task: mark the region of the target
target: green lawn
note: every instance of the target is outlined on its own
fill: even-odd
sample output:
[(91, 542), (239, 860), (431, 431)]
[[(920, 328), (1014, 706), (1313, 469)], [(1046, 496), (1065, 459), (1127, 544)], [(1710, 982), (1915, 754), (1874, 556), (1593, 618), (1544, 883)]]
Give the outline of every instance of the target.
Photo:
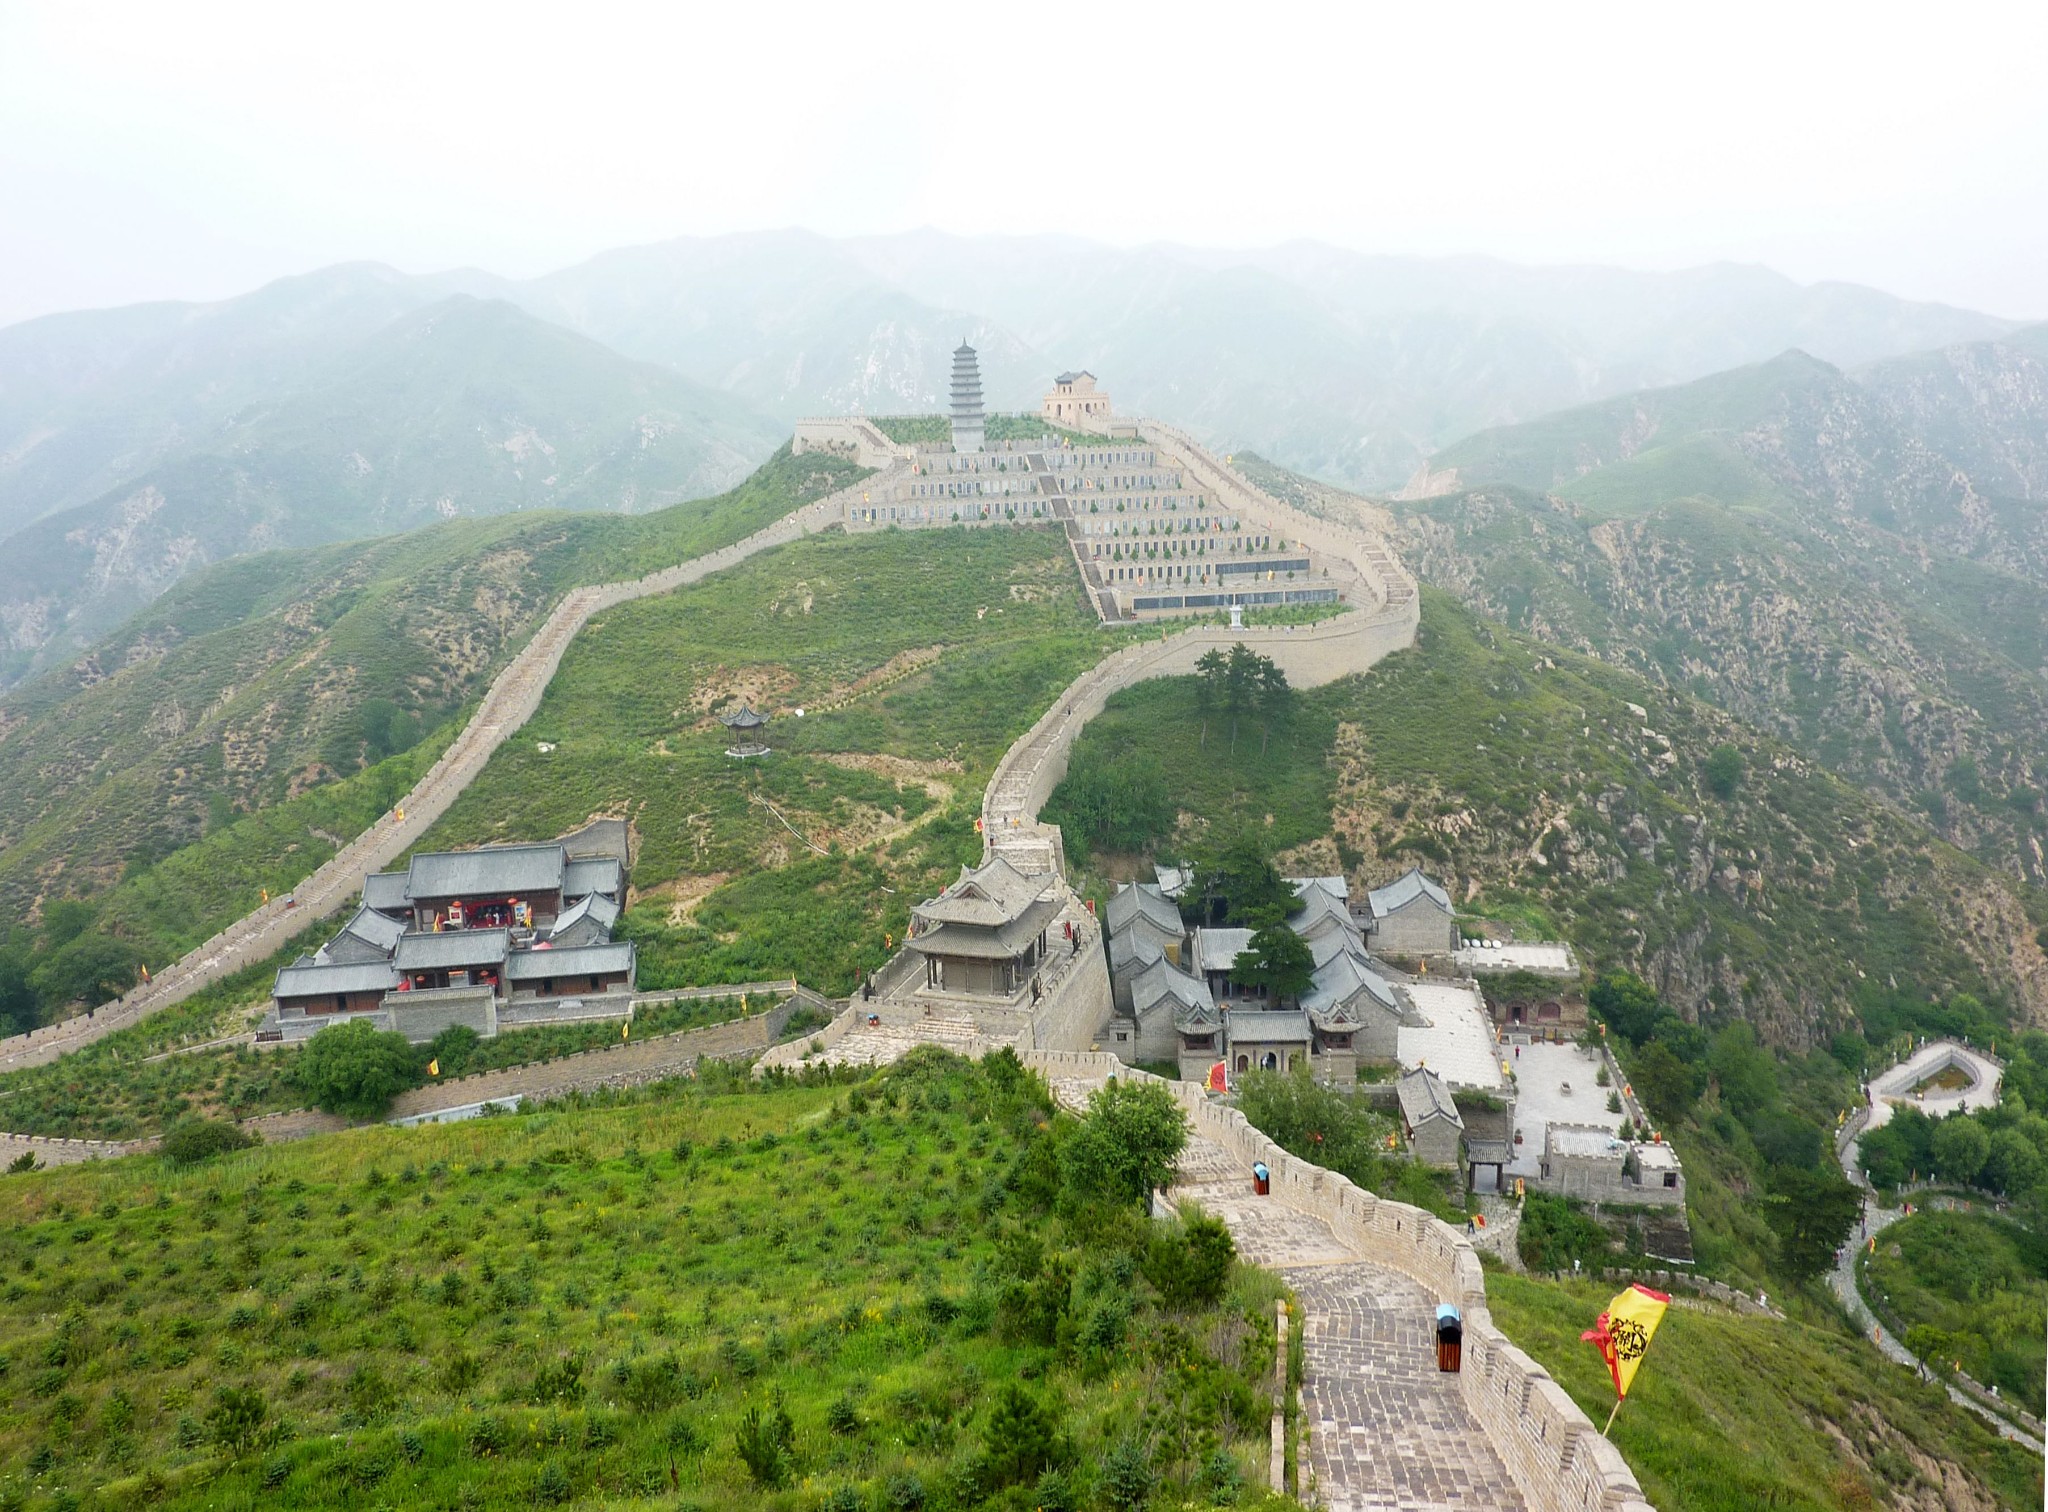
[[(858, 1088), (716, 1078), (524, 1114), (408, 1131), (382, 1128), (235, 1154), (181, 1171), (152, 1156), (0, 1180), (1, 1501), (10, 1507), (522, 1507), (566, 1503), (785, 1509), (1041, 1505), (1062, 1489), (1028, 1472), (1007, 1492), (989, 1452), (1030, 1437), (991, 1427), (1003, 1387), (1016, 1381), (1044, 1411), (1038, 1443), (1068, 1469), (1063, 1489), (1088, 1503), (1115, 1448), (1177, 1502), (1262, 1475), (1277, 1279), (1239, 1267), (1219, 1304), (1171, 1308), (1144, 1277), (1149, 1228), (1133, 1209), (1055, 1216), (1046, 1204), (1070, 1122), (1011, 1060), (976, 1067), (927, 1053)], [(793, 1426), (782, 1487), (758, 1489), (737, 1450), (745, 1413), (779, 1408)]]
[[(1677, 1304), (1666, 1315), (1611, 1434), (1659, 1512), (1750, 1512), (1764, 1507), (1836, 1512), (1895, 1505), (1973, 1505), (1959, 1487), (1945, 1498), (1938, 1480), (1945, 1467), (1998, 1505), (2028, 1511), (2041, 1505), (2041, 1458), (1995, 1436), (1987, 1426), (1838, 1327), (1774, 1321)], [(1612, 1383), (1594, 1347), (1579, 1340), (1621, 1285), (1545, 1282), (1493, 1272), (1486, 1279), (1496, 1325), (1550, 1372), (1598, 1425), (1613, 1405)]]

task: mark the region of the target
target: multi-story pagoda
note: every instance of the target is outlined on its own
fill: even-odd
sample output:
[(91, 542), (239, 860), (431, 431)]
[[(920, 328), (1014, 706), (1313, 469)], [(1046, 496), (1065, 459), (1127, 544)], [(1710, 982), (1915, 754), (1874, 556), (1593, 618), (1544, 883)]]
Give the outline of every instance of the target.
[(985, 430), (982, 394), (975, 349), (964, 342), (954, 353), (951, 383), (951, 427), (953, 447), (956, 453), (979, 453), (983, 451)]

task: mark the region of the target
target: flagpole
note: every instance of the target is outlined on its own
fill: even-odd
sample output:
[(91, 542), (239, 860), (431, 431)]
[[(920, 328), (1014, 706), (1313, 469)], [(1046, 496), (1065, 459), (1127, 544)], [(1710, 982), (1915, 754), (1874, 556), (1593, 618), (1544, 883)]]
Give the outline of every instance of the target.
[(1602, 1430), (1603, 1438), (1607, 1436), (1624, 1398), (1618, 1397)]

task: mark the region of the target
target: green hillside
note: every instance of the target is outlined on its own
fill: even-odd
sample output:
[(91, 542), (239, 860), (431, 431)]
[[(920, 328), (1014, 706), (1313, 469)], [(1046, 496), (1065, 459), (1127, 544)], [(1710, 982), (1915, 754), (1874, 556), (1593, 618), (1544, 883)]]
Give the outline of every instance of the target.
[[(846, 993), (887, 958), (883, 935), (903, 936), (911, 903), (945, 885), (981, 848), (972, 826), (985, 782), (1003, 753), (1067, 684), (1111, 649), (1083, 602), (1063, 537), (1050, 530), (960, 530), (812, 538), (764, 555), (692, 588), (608, 611), (577, 639), (529, 727), (503, 748), (422, 843), (426, 847), (550, 837), (604, 814), (629, 816), (638, 841), (625, 931), (640, 942), (643, 985), (678, 985), (795, 976), (822, 992)], [(744, 700), (770, 713), (770, 758), (735, 763), (713, 711)]]
[[(1836, 1324), (1747, 1318), (1682, 1296), (1667, 1313), (1611, 1434), (1659, 1512), (1747, 1512), (1764, 1507), (1810, 1512), (1860, 1512), (1873, 1507), (1994, 1506), (2024, 1512), (2041, 1504), (2040, 1455), (2001, 1439), (1979, 1420)], [(1594, 1347), (1579, 1338), (1620, 1286), (1538, 1280), (1493, 1272), (1486, 1279), (1494, 1321), (1556, 1379), (1597, 1424), (1614, 1402), (1611, 1380)]]
[[(1268, 742), (1257, 729), (1227, 753), (1227, 715), (1202, 711), (1194, 678), (1151, 682), (1120, 693), (1078, 741), (1074, 766), (1149, 757), (1167, 772), (1203, 767), (1173, 791), (1187, 818), (1155, 843), (1180, 848), (1231, 817), (1254, 822), (1303, 866), (1383, 877), (1415, 861), (1443, 876), (1476, 917), (1520, 918), (1576, 942), (1590, 962), (1638, 971), (1690, 1016), (1751, 1021), (1779, 1043), (1809, 1047), (1854, 1024), (1873, 982), (1894, 983), (1899, 994), (1943, 999), (1964, 990), (2020, 1008), (2030, 988), (2012, 966), (2033, 928), (2010, 885), (1899, 814), (1706, 704), (1481, 620), (1439, 591), (1426, 590), (1419, 644), (1367, 673), (1297, 697), (1297, 711)], [(1725, 797), (1713, 790), (1701, 769), (1708, 754), (1726, 743), (1738, 752), (1741, 774)]]
[[(494, 673), (569, 586), (641, 575), (736, 539), (860, 475), (849, 463), (783, 454), (730, 494), (641, 516), (540, 514), (447, 524), (388, 540), (253, 557), (225, 564), (181, 584), (84, 657), (0, 701), (0, 779), (11, 796), (0, 812), (0, 917), (27, 922), (51, 899), (86, 899), (131, 961), (162, 962), (259, 902), (260, 889), (286, 890), (409, 787)], [(54, 1011), (70, 993), (53, 983), (41, 1011)]]
[(643, 511), (728, 487), (775, 447), (781, 429), (737, 400), (535, 320), (510, 305), (458, 297), (421, 308), (291, 378), (280, 391), (253, 400), (100, 497), (45, 517), (12, 533), (0, 562), (0, 596), (13, 675), (53, 663), (104, 633), (169, 585), (209, 562), (268, 548), (307, 545), (403, 531), (446, 518), (550, 509)]
[(778, 1509), (1077, 1505), (1126, 1480), (1218, 1505), (1255, 1504), (1271, 1402), (1273, 1277), (1245, 1268), (1196, 1272), (1190, 1243), (1086, 1180), (1109, 1141), (1054, 1109), (1043, 1085), (1005, 1057), (977, 1066), (926, 1053), (856, 1087), (715, 1078), (513, 1116), (411, 1130), (373, 1129), (174, 1167), (155, 1156), (0, 1181), (0, 1345), (10, 1406), (0, 1417), (0, 1493), (14, 1506), (257, 1507), (627, 1505)]

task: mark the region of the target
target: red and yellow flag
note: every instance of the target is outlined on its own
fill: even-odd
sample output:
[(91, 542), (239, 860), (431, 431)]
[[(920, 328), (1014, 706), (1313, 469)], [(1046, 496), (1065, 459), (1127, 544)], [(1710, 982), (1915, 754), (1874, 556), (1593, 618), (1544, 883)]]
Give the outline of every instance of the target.
[(1670, 1296), (1636, 1283), (1615, 1297), (1592, 1329), (1582, 1335), (1582, 1340), (1594, 1343), (1608, 1364), (1619, 1400), (1624, 1399), (1669, 1303)]

